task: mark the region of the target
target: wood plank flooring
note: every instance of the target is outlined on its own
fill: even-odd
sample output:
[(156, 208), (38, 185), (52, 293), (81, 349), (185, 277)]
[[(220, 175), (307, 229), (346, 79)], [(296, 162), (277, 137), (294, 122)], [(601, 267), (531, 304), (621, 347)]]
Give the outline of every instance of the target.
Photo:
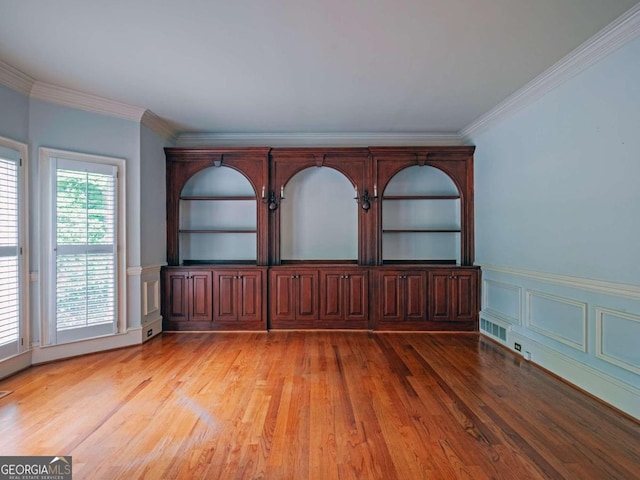
[(359, 332), (271, 332), (267, 333), (201, 333), (165, 334), (141, 346), (86, 356), (32, 368), (0, 382), (0, 389), (14, 392), (0, 400), (0, 455), (73, 455), (74, 479), (402, 479), (612, 479), (621, 480), (640, 479), (640, 425), (476, 334), (394, 334)]

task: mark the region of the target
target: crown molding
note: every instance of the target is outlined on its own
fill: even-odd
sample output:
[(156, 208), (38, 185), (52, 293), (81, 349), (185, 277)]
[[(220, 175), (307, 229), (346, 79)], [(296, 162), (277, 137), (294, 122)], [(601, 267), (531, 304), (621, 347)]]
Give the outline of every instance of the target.
[(30, 97), (70, 107), (92, 112), (139, 122), (146, 110), (140, 107), (134, 106), (97, 96), (80, 92), (70, 89), (37, 81), (33, 84)]
[(28, 96), (35, 82), (33, 78), (4, 62), (0, 61), (0, 83), (12, 89), (20, 92)]
[(640, 35), (640, 2), (599, 32), (509, 97), (461, 130), (459, 134), (462, 139), (469, 141), (470, 137), (477, 134), (530, 104), (574, 76), (581, 72), (618, 48)]
[(154, 113), (150, 110), (146, 110), (142, 116), (141, 120), (141, 124), (147, 127), (155, 132), (159, 135), (168, 140), (173, 141), (177, 138), (178, 132), (166, 121)]
[(273, 147), (310, 146), (382, 146), (391, 145), (395, 146), (408, 145), (463, 145), (462, 138), (456, 133), (402, 133), (398, 132), (382, 133), (373, 132), (369, 133), (342, 133), (338, 132), (332, 133), (196, 133), (181, 133), (177, 139), (177, 146), (183, 147), (200, 146), (257, 146), (268, 145)]

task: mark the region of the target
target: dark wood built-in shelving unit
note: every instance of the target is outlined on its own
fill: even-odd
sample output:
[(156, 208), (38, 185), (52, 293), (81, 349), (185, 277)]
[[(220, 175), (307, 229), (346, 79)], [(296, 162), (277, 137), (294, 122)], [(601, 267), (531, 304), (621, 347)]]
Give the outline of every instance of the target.
[[(452, 331), (477, 330), (480, 304), (480, 269), (474, 265), (473, 162), (474, 146), (422, 147), (319, 148), (167, 148), (167, 266), (163, 271), (163, 316), (165, 330), (245, 330), (315, 328)], [(340, 172), (353, 186), (357, 194), (357, 258), (326, 260), (281, 258), (282, 194), (294, 175), (311, 167), (328, 167)], [(251, 224), (217, 225), (207, 213), (204, 225), (180, 225), (181, 203), (210, 202), (232, 209), (243, 202), (255, 202), (255, 219), (249, 219)], [(209, 168), (231, 168), (249, 182), (251, 192), (193, 194), (183, 191), (189, 179)], [(399, 173), (411, 167), (429, 167), (451, 183), (445, 191), (409, 191), (400, 194), (393, 184)], [(386, 212), (402, 207), (406, 201), (417, 211), (437, 210), (445, 204), (457, 214), (453, 221), (395, 224)], [(394, 252), (385, 255), (385, 242), (404, 241), (420, 247), (434, 241), (445, 243), (454, 238), (445, 253), (419, 255), (414, 258), (389, 258)], [(225, 245), (216, 246), (217, 237), (247, 233), (255, 236), (255, 251), (252, 260), (223, 255)], [(196, 235), (199, 242), (211, 240), (209, 251), (216, 253), (215, 258), (181, 258), (181, 242)], [(208, 211), (207, 203), (201, 203), (198, 211)]]

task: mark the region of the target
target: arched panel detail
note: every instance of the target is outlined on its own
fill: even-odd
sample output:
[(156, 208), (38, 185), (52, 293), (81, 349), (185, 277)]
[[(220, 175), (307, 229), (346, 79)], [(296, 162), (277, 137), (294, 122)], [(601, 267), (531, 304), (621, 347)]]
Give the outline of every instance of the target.
[[(218, 172), (227, 172), (222, 169), (228, 169), (239, 175), (245, 182), (246, 180), (246, 185), (250, 186), (254, 196), (257, 196), (258, 191), (251, 178), (244, 174), (240, 169), (236, 168), (232, 165), (226, 165), (222, 164), (219, 166), (210, 166), (198, 169), (198, 171), (194, 172), (189, 178), (184, 181), (180, 189), (181, 193), (184, 194), (196, 195), (199, 193), (185, 192), (190, 183), (196, 183), (199, 181), (199, 177), (209, 174), (214, 175)], [(227, 183), (226, 187), (236, 187), (232, 190), (237, 193), (239, 184), (230, 185)], [(199, 194), (206, 194), (205, 191)], [(229, 174), (223, 173), (224, 176)]]
[[(398, 181), (401, 176), (405, 176), (419, 179), (417, 181), (423, 180), (420, 176), (425, 172), (434, 171), (428, 169), (433, 169), (446, 177), (446, 181), (450, 182), (452, 187), (456, 190), (451, 192), (443, 191), (431, 192), (429, 193), (436, 194), (457, 195), (462, 196), (462, 191), (460, 186), (455, 177), (453, 177), (443, 169), (435, 165), (425, 164), (427, 165), (413, 165), (405, 166), (396, 170), (383, 187), (382, 191), (386, 194), (390, 185)], [(406, 173), (411, 171), (416, 173)], [(416, 193), (425, 193), (423, 192), (413, 192)]]
[(285, 186), (285, 197), (280, 204), (280, 225), (281, 259), (286, 260), (345, 260), (358, 261), (358, 204), (353, 200), (355, 187), (349, 178), (338, 169), (331, 167), (318, 169), (315, 165), (302, 169), (298, 169), (296, 174), (290, 177)]

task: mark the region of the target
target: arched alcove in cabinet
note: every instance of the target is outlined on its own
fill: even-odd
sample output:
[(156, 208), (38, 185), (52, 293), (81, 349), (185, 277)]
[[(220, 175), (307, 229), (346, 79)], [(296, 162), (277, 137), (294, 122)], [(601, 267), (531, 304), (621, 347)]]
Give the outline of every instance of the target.
[(266, 329), (266, 297), (263, 292), (266, 281), (268, 212), (268, 148), (194, 149), (166, 148), (167, 183), (167, 258), (169, 265), (163, 271), (163, 328), (171, 330)]
[(368, 150), (362, 149), (273, 149), (271, 153), (271, 179), (280, 200), (278, 209), (271, 212), (271, 245), (270, 252), (272, 263), (269, 274), (270, 328), (369, 328), (369, 271), (359, 266), (366, 262), (367, 217), (362, 208), (357, 190), (362, 191), (368, 175)]
[(285, 199), (280, 202), (280, 254), (283, 262), (302, 261), (350, 262), (356, 264), (358, 260), (358, 206), (354, 199), (355, 186), (340, 172), (330, 167), (317, 167), (313, 166), (300, 171), (293, 176), (283, 188)]
[(476, 330), (479, 305), (480, 270), (473, 266), (473, 155), (474, 147), (372, 147), (374, 191), (380, 194), (375, 205), (375, 224), (372, 234), (375, 238), (376, 263), (381, 266), (377, 271), (376, 279), (379, 301), (375, 314), (375, 326), (380, 329), (453, 330)]

